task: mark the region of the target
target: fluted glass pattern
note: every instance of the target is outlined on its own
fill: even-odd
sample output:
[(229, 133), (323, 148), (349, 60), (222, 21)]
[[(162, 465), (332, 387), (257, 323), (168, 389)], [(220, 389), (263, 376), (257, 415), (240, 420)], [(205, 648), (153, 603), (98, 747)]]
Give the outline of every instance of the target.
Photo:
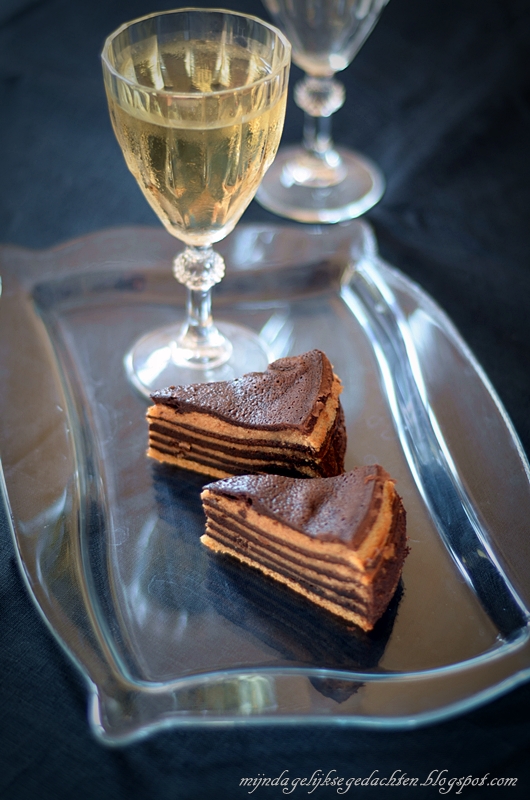
[(285, 112), (289, 65), (289, 45), (263, 24), (252, 18), (223, 13), (207, 15), (192, 9), (143, 19), (121, 30), (107, 43), (103, 56), (105, 82), (113, 127), (129, 168), (137, 180), (146, 198), (168, 231), (188, 244), (203, 246), (219, 241), (231, 231), (253, 197), (266, 170), (274, 159), (280, 140)]

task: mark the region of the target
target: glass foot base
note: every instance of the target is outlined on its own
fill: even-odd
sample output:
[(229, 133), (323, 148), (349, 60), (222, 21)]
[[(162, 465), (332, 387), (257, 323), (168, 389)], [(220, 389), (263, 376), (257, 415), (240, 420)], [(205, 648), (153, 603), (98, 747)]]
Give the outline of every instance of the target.
[(301, 146), (281, 148), (275, 160), (263, 179), (255, 198), (267, 209), (277, 214), (300, 222), (313, 223), (335, 223), (360, 216), (376, 204), (383, 194), (385, 186), (384, 178), (378, 167), (364, 156), (343, 148), (335, 148), (341, 159), (340, 167), (342, 179), (330, 186), (324, 187), (296, 181), (293, 176), (300, 172), (293, 165), (307, 154)]
[(228, 339), (232, 346), (232, 352), (228, 360), (216, 367), (206, 367), (196, 364), (186, 364), (177, 346), (177, 340), (182, 332), (182, 325), (172, 325), (150, 332), (137, 341), (125, 357), (124, 364), (128, 379), (143, 396), (148, 397), (154, 391), (174, 385), (230, 380), (252, 371), (263, 371), (272, 359), (263, 340), (251, 330), (235, 324), (222, 322), (216, 324), (219, 331)]

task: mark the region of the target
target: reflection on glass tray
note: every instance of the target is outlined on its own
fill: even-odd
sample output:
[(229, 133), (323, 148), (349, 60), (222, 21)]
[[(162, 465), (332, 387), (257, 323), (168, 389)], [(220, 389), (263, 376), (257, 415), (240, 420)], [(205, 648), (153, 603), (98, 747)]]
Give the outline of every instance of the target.
[(163, 727), (194, 724), (335, 723), (382, 727), (405, 727), (442, 719), (490, 699), (530, 676), (530, 647), (528, 634), (530, 485), (528, 465), (506, 414), (474, 359), (444, 314), (419, 287), (378, 259), (370, 229), (361, 221), (321, 228), (240, 226), (222, 246), (229, 270), (214, 299), (217, 318), (241, 322), (265, 336), (275, 358), (318, 347), (327, 353), (344, 383), (343, 401), (348, 429), (347, 467), (379, 461), (396, 479), (407, 510), (410, 551), (399, 588), (386, 614), (370, 635), (344, 625), (266, 579), (206, 550), (198, 541), (204, 524), (199, 497), (202, 477), (156, 464), (146, 458), (145, 400), (126, 381), (122, 357), (140, 335), (181, 315), (185, 297), (170, 271), (176, 242), (161, 230), (131, 229), (103, 232), (42, 253), (7, 247), (0, 250), (0, 271), (4, 281), (0, 312), (0, 400), (3, 423), (0, 444), (16, 547), (25, 581), (51, 630), (85, 676), (90, 690), (90, 724), (105, 743), (125, 743)]

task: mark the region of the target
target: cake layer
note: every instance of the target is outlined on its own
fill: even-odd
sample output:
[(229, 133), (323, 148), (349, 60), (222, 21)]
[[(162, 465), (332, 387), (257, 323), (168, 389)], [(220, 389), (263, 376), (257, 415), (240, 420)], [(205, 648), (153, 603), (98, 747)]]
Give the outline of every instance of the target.
[[(370, 593), (372, 585), (378, 574), (377, 570), (367, 571), (324, 557), (319, 557), (317, 553), (286, 545), (276, 536), (269, 536), (266, 530), (261, 531), (254, 526), (239, 523), (224, 511), (218, 511), (205, 500), (204, 506), (208, 516), (208, 523), (212, 530), (218, 530), (222, 536), (224, 541), (232, 543), (234, 549), (246, 550), (250, 548), (254, 552), (261, 553), (272, 561), (290, 568), (294, 573), (305, 571), (310, 578), (318, 582), (321, 575), (327, 583), (333, 585), (335, 581), (338, 586), (346, 591), (355, 590), (355, 594), (359, 596)], [(382, 557), (378, 565), (379, 570), (384, 562)]]
[(312, 563), (313, 560), (320, 565), (326, 565), (330, 573), (348, 578), (353, 571), (359, 573), (358, 579), (364, 584), (368, 585), (374, 580), (385, 554), (391, 555), (392, 542), (387, 542), (384, 547), (371, 554), (368, 567), (367, 561), (360, 557), (358, 551), (347, 548), (338, 548), (334, 544), (323, 541), (316, 542), (289, 526), (273, 520), (263, 520), (253, 508), (234, 507), (234, 503), (228, 499), (218, 497), (212, 498), (205, 494), (203, 498), (203, 504), (210, 519), (222, 521), (227, 536), (240, 536), (243, 532), (251, 538), (255, 537), (257, 542), (261, 542), (272, 550), (279, 550), (288, 552), (293, 561)]
[(301, 565), (297, 568), (287, 559), (274, 554), (265, 547), (252, 543), (249, 548), (234, 546), (234, 541), (224, 535), (223, 529), (214, 524), (210, 523), (209, 528), (209, 536), (224, 547), (225, 552), (230, 551), (244, 556), (260, 565), (266, 567), (268, 571), (284, 577), (301, 584), (308, 591), (313, 591), (347, 608), (367, 609), (371, 600), (371, 593), (364, 587), (360, 586), (353, 580), (336, 580), (319, 570), (313, 570)]
[(358, 468), (342, 476), (306, 481), (269, 475), (249, 475), (222, 481), (204, 488), (202, 498), (207, 520), (206, 532), (201, 541), (212, 550), (232, 556), (289, 587), (313, 602), (367, 630), (371, 629), (386, 608), (396, 589), (407, 550), (405, 512), (393, 481), (380, 466)]
[(313, 462), (306, 462), (288, 458), (260, 460), (250, 458), (246, 459), (233, 459), (220, 457), (214, 453), (201, 453), (195, 446), (189, 454), (179, 449), (168, 447), (152, 438), (148, 452), (149, 456), (163, 462), (169, 462), (181, 467), (209, 474), (215, 473), (215, 477), (228, 477), (232, 475), (240, 475), (257, 472), (270, 472), (283, 475), (291, 475), (296, 474), (302, 477), (310, 477), (321, 476), (321, 472)]
[(323, 477), (337, 474), (342, 468), (345, 435), (342, 408), (340, 408), (333, 428), (319, 453), (307, 446), (294, 444), (265, 442), (248, 435), (244, 441), (207, 436), (201, 431), (192, 431), (175, 423), (155, 421), (150, 417), (149, 455), (161, 461), (172, 459), (178, 464), (185, 467), (190, 462), (203, 466), (205, 472), (216, 469), (216, 477), (227, 477), (231, 475), (255, 472), (271, 472), (288, 475), (298, 474), (309, 477)]
[(326, 356), (318, 350), (300, 356), (281, 359), (270, 365), (264, 373), (252, 373), (235, 381), (171, 388), (153, 394), (154, 405), (148, 409), (149, 437), (148, 455), (153, 458), (217, 477), (223, 477), (251, 472), (267, 472), (308, 477), (337, 475), (343, 471), (346, 440), (344, 416), (339, 397), (342, 387)]

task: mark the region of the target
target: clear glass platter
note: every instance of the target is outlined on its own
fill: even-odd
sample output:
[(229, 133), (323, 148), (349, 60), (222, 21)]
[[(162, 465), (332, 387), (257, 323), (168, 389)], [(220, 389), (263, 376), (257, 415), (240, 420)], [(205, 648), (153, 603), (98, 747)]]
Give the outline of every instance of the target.
[(229, 269), (214, 298), (216, 318), (247, 324), (266, 338), (275, 358), (318, 347), (327, 353), (344, 383), (343, 401), (348, 429), (347, 465), (379, 462), (393, 475), (407, 511), (410, 552), (396, 597), (371, 635), (344, 625), (253, 572), (209, 553), (199, 542), (204, 522), (199, 497), (202, 478), (146, 459), (146, 402), (126, 380), (122, 357), (140, 335), (181, 315), (185, 296), (170, 272), (176, 244), (165, 232), (147, 228), (105, 231), (41, 253), (8, 246), (0, 250), (3, 295), (0, 301), (0, 449), (6, 481), (2, 489), (24, 580), (46, 623), (88, 682), (90, 724), (97, 737), (109, 744), (127, 743), (163, 727), (214, 724), (314, 723), (404, 728), (446, 718), (493, 698), (530, 676), (528, 610), (530, 606), (529, 467), (508, 417), (479, 366), (446, 316), (418, 286), (379, 259), (367, 224), (357, 221), (334, 226), (240, 226), (221, 247)]

